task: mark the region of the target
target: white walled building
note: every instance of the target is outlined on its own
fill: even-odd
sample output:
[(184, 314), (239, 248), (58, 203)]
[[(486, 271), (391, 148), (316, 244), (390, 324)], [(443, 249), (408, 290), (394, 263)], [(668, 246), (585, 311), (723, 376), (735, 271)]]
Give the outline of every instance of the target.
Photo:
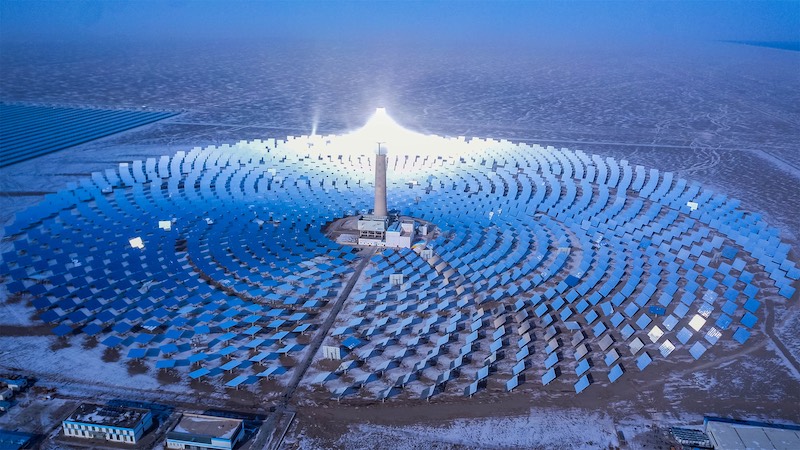
[(152, 425), (152, 414), (149, 410), (134, 408), (116, 407), (84, 403), (80, 405), (69, 417), (62, 422), (62, 428), (65, 436), (89, 439), (98, 439), (135, 445)]
[(402, 221), (400, 222), (396, 222), (390, 225), (385, 234), (385, 241), (384, 245), (387, 247), (406, 248), (410, 248), (414, 239), (415, 229), (415, 221)]
[(388, 219), (384, 217), (364, 216), (358, 220), (358, 227), (359, 233), (358, 244), (365, 246), (391, 247), (396, 248), (410, 248), (414, 239), (416, 226), (416, 222), (411, 220), (405, 220), (389, 223)]
[(386, 231), (388, 224), (388, 218), (384, 217), (368, 216), (361, 216), (358, 221), (358, 228), (359, 234), (358, 243), (359, 245), (382, 246), (385, 239)]
[(14, 391), (10, 389), (4, 389), (0, 388), (0, 400), (10, 400), (14, 395)]
[(181, 419), (167, 435), (166, 449), (193, 450), (231, 450), (235, 448), (238, 442), (244, 438), (244, 430), (243, 421), (239, 419), (193, 414), (182, 414)]

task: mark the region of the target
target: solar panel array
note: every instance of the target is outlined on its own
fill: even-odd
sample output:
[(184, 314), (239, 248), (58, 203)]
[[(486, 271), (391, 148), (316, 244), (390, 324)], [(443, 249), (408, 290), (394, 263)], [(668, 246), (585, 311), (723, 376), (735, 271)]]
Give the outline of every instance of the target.
[[(158, 368), (183, 368), (191, 378), (228, 379), (227, 372), (238, 377), (224, 382), (226, 386), (252, 383), (260, 376), (282, 376), (289, 368), (281, 366), (281, 357), (303, 351), (306, 346), (298, 338), (315, 330), (330, 301), (337, 295), (354, 259), (352, 250), (329, 241), (320, 231), (321, 224), (348, 208), (354, 194), (346, 190), (326, 202), (309, 188), (309, 174), (318, 173), (317, 163), (309, 158), (291, 159), (259, 143), (194, 150), (171, 157), (126, 163), (93, 176), (64, 191), (46, 196), (42, 203), (19, 214), (5, 233), (15, 238), (13, 251), (3, 254), (2, 272), (10, 274), (9, 291), (30, 293), (41, 320), (54, 326), (56, 335), (84, 334), (98, 337), (102, 345), (120, 349), (125, 357), (147, 359)], [(131, 247), (131, 238), (141, 237), (144, 248)]]
[(139, 111), (131, 110), (111, 110), (40, 106), (0, 103), (0, 168), (10, 165), (143, 125), (158, 121), (176, 114), (171, 112)]
[[(383, 400), (405, 390), (426, 400), (456, 386), (467, 396), (478, 394), (492, 381), (512, 390), (524, 383), (567, 382), (577, 393), (624, 378), (678, 352), (697, 359), (723, 338), (744, 344), (753, 332), (764, 297), (792, 297), (800, 271), (788, 258), (789, 246), (757, 215), (740, 210), (738, 201), (665, 173), (571, 150), (473, 139), (446, 156), (389, 155), (389, 204), (402, 214), (430, 221), (439, 228), (438, 236), (411, 249), (385, 250), (375, 255), (326, 339), (326, 345), (339, 345), (346, 356), (338, 370), (319, 373), (305, 382), (326, 385), (338, 397), (368, 392)], [(2, 272), (10, 274), (9, 292), (31, 294), (40, 319), (53, 325), (55, 334), (86, 334), (160, 368), (180, 368), (191, 377), (233, 387), (250, 384), (262, 377), (285, 377), (294, 370), (283, 356), (308, 350), (301, 335), (315, 332), (357, 261), (351, 248), (330, 242), (320, 231), (325, 222), (367, 210), (372, 204), (372, 155), (329, 155), (313, 149), (300, 137), (283, 141), (255, 141), (189, 151), (127, 164), (96, 174), (21, 213), (6, 230), (14, 249), (3, 254)], [(392, 274), (404, 274), (404, 283), (398, 287), (389, 281)]]
[[(752, 333), (763, 298), (768, 295), (791, 298), (800, 272), (788, 258), (789, 246), (781, 242), (775, 229), (766, 226), (759, 215), (740, 211), (738, 202), (666, 173), (574, 151), (489, 141), (472, 141), (472, 151), (462, 150), (457, 157), (394, 157), (392, 203), (402, 214), (419, 217), (437, 224), (443, 232), (427, 246), (432, 252), (416, 249), (387, 250), (373, 258), (361, 290), (354, 295), (350, 315), (341, 315), (327, 344), (354, 337), (361, 341), (347, 358), (354, 362), (345, 375), (323, 382), (336, 392), (349, 385), (353, 394), (365, 387), (359, 380), (372, 379), (367, 391), (383, 401), (404, 389), (424, 399), (461, 385), (465, 396), (473, 396), (493, 380), (510, 390), (531, 379), (546, 385), (558, 379), (573, 385), (578, 394), (594, 383), (610, 384), (630, 370), (642, 371), (659, 358), (667, 358), (676, 350), (697, 359), (722, 338), (744, 344)], [(399, 287), (390, 284), (390, 274), (403, 274), (405, 283)], [(769, 288), (757, 288), (754, 277), (770, 277)]]

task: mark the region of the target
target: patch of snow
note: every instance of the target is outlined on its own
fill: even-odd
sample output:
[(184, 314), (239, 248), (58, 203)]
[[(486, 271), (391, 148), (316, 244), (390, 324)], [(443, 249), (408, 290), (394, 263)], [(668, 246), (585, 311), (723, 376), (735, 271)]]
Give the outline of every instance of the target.
[(173, 387), (160, 385), (154, 377), (148, 374), (138, 375), (130, 375), (124, 365), (128, 358), (122, 357), (119, 362), (109, 363), (102, 361), (102, 354), (106, 347), (99, 345), (91, 349), (82, 348), (79, 339), (72, 339), (71, 346), (53, 351), (49, 348), (54, 336), (40, 336), (34, 337), (26, 336), (24, 337), (0, 337), (0, 357), (4, 368), (18, 369), (41, 377), (45, 376), (51, 381), (76, 381), (87, 384), (110, 385), (120, 388), (172, 390), (170, 389), (184, 389), (178, 386)]
[(352, 449), (394, 448), (399, 449), (437, 448), (455, 446), (462, 448), (508, 448), (593, 449), (619, 445), (613, 421), (609, 416), (593, 413), (587, 413), (571, 410), (532, 410), (528, 416), (496, 418), (455, 420), (440, 427), (424, 426), (419, 425), (398, 427), (366, 424), (360, 424), (349, 429), (336, 444), (342, 447)]
[(12, 303), (8, 303), (8, 293), (4, 286), (0, 291), (0, 326), (2, 325), (31, 326), (36, 324), (31, 318), (35, 312), (34, 308), (27, 306), (27, 301), (24, 300)]

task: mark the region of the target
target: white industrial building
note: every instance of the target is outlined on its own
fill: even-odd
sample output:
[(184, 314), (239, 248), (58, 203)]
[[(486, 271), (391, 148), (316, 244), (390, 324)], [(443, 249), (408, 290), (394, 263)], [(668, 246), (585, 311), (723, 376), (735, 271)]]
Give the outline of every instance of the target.
[(14, 395), (14, 394), (13, 390), (9, 389), (4, 389), (0, 388), (0, 401), (5, 400), (10, 400)]
[(413, 242), (415, 233), (416, 223), (413, 221), (406, 220), (398, 222), (392, 223), (386, 231), (385, 240), (385, 247), (404, 248), (410, 248)]
[(89, 439), (97, 439), (135, 445), (152, 425), (152, 414), (149, 410), (134, 408), (108, 406), (83, 403), (67, 419), (62, 422), (62, 428), (65, 436)]
[(410, 248), (413, 243), (417, 226), (416, 222), (412, 220), (403, 220), (391, 222), (386, 217), (368, 216), (362, 216), (358, 221), (358, 227), (359, 233), (358, 244), (364, 246), (373, 246), (399, 248)]
[(385, 240), (386, 231), (388, 226), (388, 218), (368, 215), (364, 216), (361, 216), (358, 221), (358, 232), (359, 230), (358, 244), (368, 246), (381, 246)]
[(170, 449), (191, 450), (232, 450), (244, 437), (244, 428), (243, 421), (239, 419), (193, 414), (182, 414), (181, 419), (167, 435), (166, 448)]

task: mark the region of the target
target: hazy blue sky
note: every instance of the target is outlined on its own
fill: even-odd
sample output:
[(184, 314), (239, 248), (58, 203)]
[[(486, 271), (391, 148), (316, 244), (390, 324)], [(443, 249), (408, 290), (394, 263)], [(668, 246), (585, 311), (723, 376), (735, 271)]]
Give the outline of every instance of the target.
[(644, 40), (750, 40), (783, 41), (800, 40), (800, 1), (572, 1), (568, 2), (520, 1), (481, 2), (477, 1), (373, 2), (308, 1), (270, 2), (197, 0), (193, 1), (108, 1), (86, 0), (60, 1), (0, 0), (0, 32), (4, 41), (50, 40), (63, 41), (91, 39), (151, 40), (167, 38), (181, 40), (232, 38), (273, 38), (280, 37), (328, 40), (332, 38), (386, 40), (401, 39), (437, 41), (486, 41), (505, 42), (535, 40), (609, 40), (634, 42)]

